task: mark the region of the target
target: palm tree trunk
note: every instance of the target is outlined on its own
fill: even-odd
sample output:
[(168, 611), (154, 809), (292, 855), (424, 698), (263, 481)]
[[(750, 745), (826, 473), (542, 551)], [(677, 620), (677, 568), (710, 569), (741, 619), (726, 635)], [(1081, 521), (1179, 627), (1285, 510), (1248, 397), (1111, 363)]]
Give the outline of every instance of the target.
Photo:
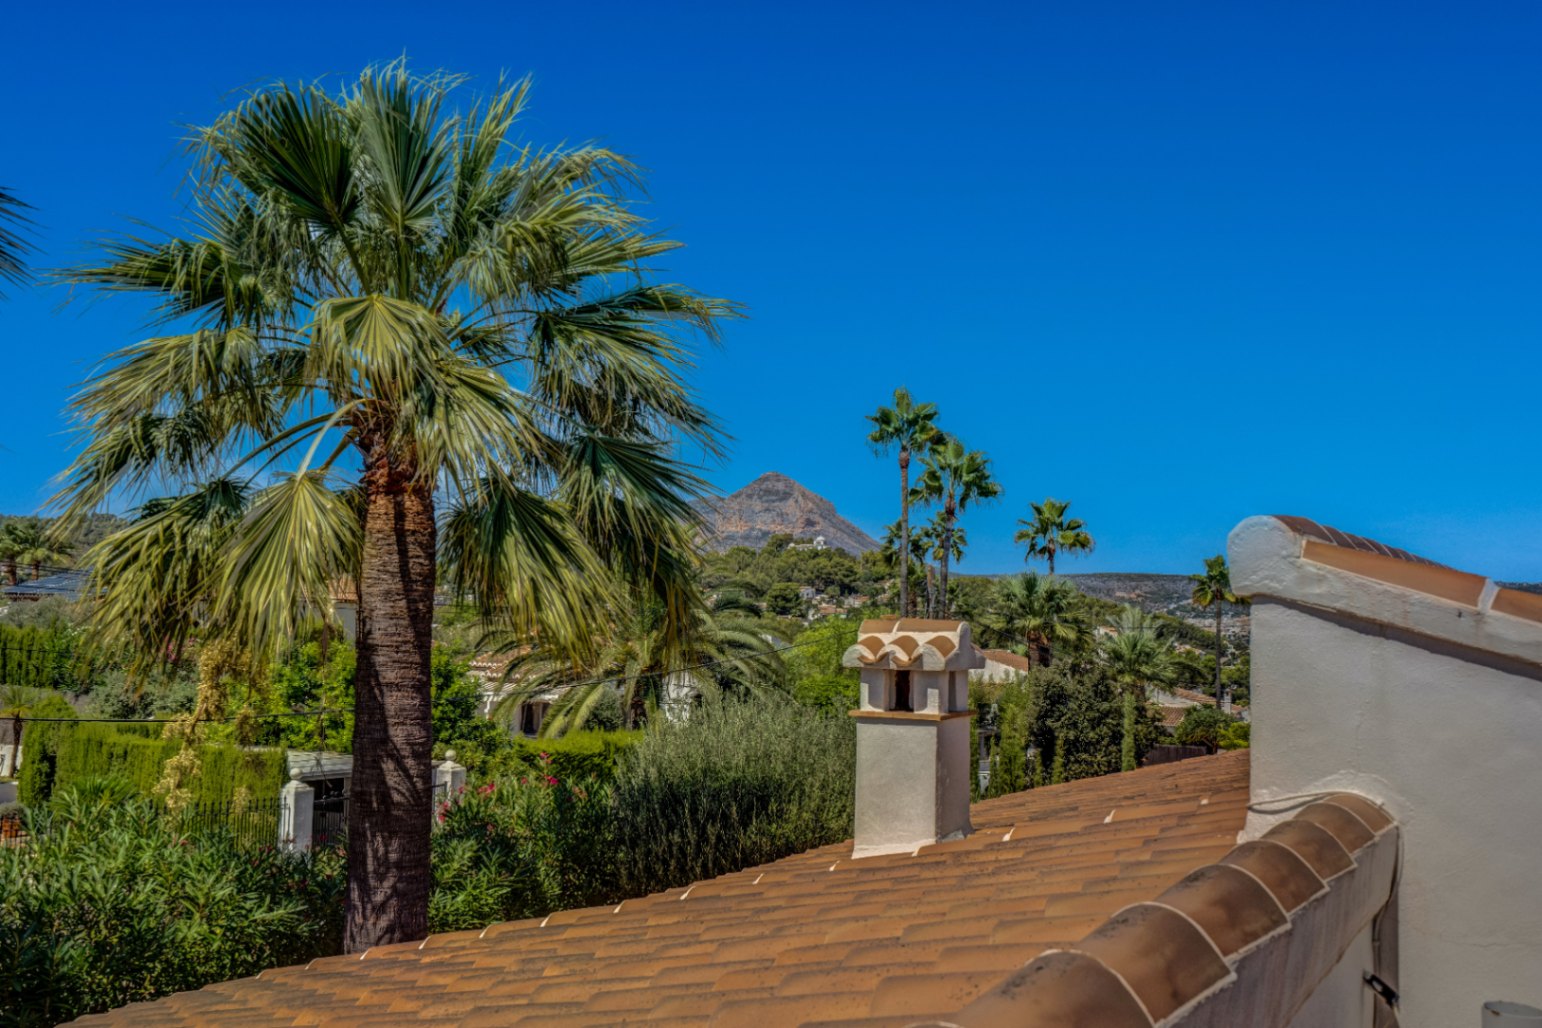
[(901, 492), (902, 506), (900, 552), (900, 583), (899, 610), (902, 617), (912, 614), (909, 593), (909, 568), (910, 546), (908, 470), (911, 457), (909, 447), (901, 446), (899, 454), (899, 461), (902, 488)]
[(431, 652), (436, 536), (431, 483), (414, 480), (412, 469), (376, 451), (366, 456), (363, 548), (358, 586), (357, 661), (353, 771), (349, 800), (348, 897), (344, 950), (355, 953), (377, 945), (425, 938), (430, 880), (431, 778)]
[(1052, 548), (1047, 551), (1048, 577), (1054, 577), (1055, 571), (1055, 550)]
[(1135, 744), (1135, 721), (1136, 703), (1134, 686), (1126, 686), (1123, 698), (1121, 754), (1121, 771), (1132, 771), (1136, 769)]
[(944, 510), (944, 523), (942, 535), (942, 550), (940, 562), (938, 599), (939, 617), (948, 618), (948, 578), (955, 512), (951, 497)]
[(1216, 660), (1215, 683), (1216, 696), (1220, 709), (1223, 713), (1230, 713), (1231, 705), (1229, 691), (1224, 689), (1222, 678), (1222, 625), (1223, 603), (1218, 597), (1216, 605)]
[(925, 566), (926, 578), (926, 602), (925, 613), (927, 617), (935, 616), (935, 588), (934, 567), (928, 562)]

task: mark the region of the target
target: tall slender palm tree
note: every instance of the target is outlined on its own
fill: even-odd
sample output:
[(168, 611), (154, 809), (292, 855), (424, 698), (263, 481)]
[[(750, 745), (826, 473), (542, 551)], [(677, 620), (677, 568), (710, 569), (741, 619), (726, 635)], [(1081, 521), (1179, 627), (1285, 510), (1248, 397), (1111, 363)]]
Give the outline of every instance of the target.
[[(901, 541), (909, 527), (902, 521), (895, 521), (887, 527), (879, 551), (887, 567), (893, 570), (897, 580), (899, 577)], [(919, 564), (923, 569), (923, 575), (930, 570), (927, 556), (930, 545), (925, 536), (925, 526), (909, 533), (908, 558), (906, 562), (907, 571)], [(907, 586), (914, 586), (914, 575), (913, 571), (906, 574)]]
[(897, 447), (901, 482), (901, 505), (899, 559), (900, 613), (905, 616), (911, 613), (909, 588), (910, 534), (909, 512), (912, 498), (909, 480), (909, 470), (913, 453), (925, 454), (942, 437), (934, 422), (939, 412), (933, 403), (915, 403), (908, 389), (901, 387), (894, 391), (893, 407), (881, 407), (867, 418), (875, 426), (867, 438), (878, 453), (885, 453), (892, 447)]
[(1113, 623), (1117, 634), (1101, 641), (1098, 657), (1120, 690), (1123, 708), (1122, 770), (1133, 770), (1135, 766), (1135, 724), (1137, 708), (1145, 704), (1147, 687), (1154, 684), (1164, 684), (1172, 678), (1175, 668), (1172, 643), (1162, 637), (1159, 622), (1135, 608), (1127, 606)]
[(952, 536), (959, 514), (974, 504), (990, 502), (1001, 495), (1002, 487), (993, 479), (988, 459), (982, 451), (968, 451), (957, 438), (948, 437), (930, 448), (923, 460), (924, 469), (910, 495), (913, 501), (942, 502), (939, 550), (938, 616), (946, 617), (948, 613), (947, 593)]
[(925, 610), (928, 617), (940, 616), (940, 604), (931, 561), (937, 561), (939, 568), (945, 557), (950, 561), (961, 561), (967, 546), (967, 534), (961, 526), (953, 526), (950, 540), (945, 544), (945, 529), (942, 513), (938, 512), (930, 521), (917, 530), (914, 539), (919, 557), (925, 564), (927, 575), (927, 600)]
[(1057, 553), (1074, 554), (1092, 552), (1095, 542), (1086, 530), (1083, 520), (1066, 517), (1071, 502), (1047, 498), (1041, 503), (1030, 503), (1034, 516), (1030, 519), (1017, 519), (1021, 528), (1014, 534), (1014, 542), (1026, 545), (1025, 561), (1040, 558), (1046, 559), (1049, 574), (1054, 576)]
[(1026, 644), (1040, 666), (1048, 666), (1058, 648), (1083, 644), (1090, 638), (1091, 630), (1085, 615), (1078, 590), (1068, 582), (1032, 573), (1026, 573), (1000, 581), (995, 598), (985, 617), (985, 627), (1004, 642)]
[(1205, 559), (1205, 573), (1189, 576), (1194, 585), (1191, 596), (1192, 603), (1201, 608), (1213, 608), (1215, 612), (1215, 692), (1221, 711), (1229, 713), (1231, 709), (1230, 689), (1223, 687), (1222, 668), (1223, 645), (1222, 620), (1225, 604), (1244, 604), (1248, 601), (1232, 592), (1228, 565), (1224, 554)]
[(529, 85), (515, 82), (457, 109), (459, 78), (412, 75), (401, 62), (366, 70), (354, 86), (332, 94), (313, 84), (279, 84), (258, 90), (195, 136), (191, 222), (173, 235), (112, 240), (101, 262), (72, 272), (73, 282), (158, 298), (165, 331), (110, 356), (72, 403), (85, 444), (57, 501), (67, 522), (77, 522), (112, 498), (180, 489), (87, 554), (103, 596), (94, 607), (99, 632), (156, 655), (171, 652), (192, 633), (230, 638), (263, 654), (286, 642), (306, 610), (325, 609), (332, 580), (349, 575), (358, 583), (356, 720), (349, 834), (346, 950), (425, 936), (429, 885), (431, 633), (437, 570), (492, 623), (522, 634), (581, 642), (613, 606), (614, 582), (663, 606), (670, 633), (683, 632), (696, 599), (691, 574), (692, 502), (704, 488), (672, 455), (682, 441), (719, 453), (715, 426), (681, 381), (691, 357), (681, 329), (715, 335), (715, 323), (734, 306), (655, 279), (651, 261), (678, 245), (653, 233), (634, 209), (637, 169), (623, 156), (594, 146), (540, 150), (510, 140)]
[[(15, 196), (8, 188), (0, 186), (0, 281), (16, 285), (24, 284), (30, 278), (26, 262), (33, 248), (23, 233), (31, 221), (23, 212), (31, 208)], [(0, 290), (0, 298), (5, 295)]]

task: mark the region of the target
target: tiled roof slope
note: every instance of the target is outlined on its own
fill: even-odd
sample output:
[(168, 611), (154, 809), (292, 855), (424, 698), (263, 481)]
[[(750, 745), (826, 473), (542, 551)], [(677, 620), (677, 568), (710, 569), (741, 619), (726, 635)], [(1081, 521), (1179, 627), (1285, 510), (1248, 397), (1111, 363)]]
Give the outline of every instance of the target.
[(1248, 756), (1242, 751), (1025, 792), (974, 805), (974, 835), (909, 854), (850, 860), (851, 843), (828, 846), (759, 867), (611, 907), (585, 909), (370, 950), (362, 956), (328, 958), (82, 1019), (81, 1024), (181, 1026), (350, 1025), (599, 1025), (651, 1022), (681, 1025), (906, 1024), (959, 1011), (1047, 948), (1070, 946), (1129, 904), (1150, 898), (1233, 849), (1248, 802)]

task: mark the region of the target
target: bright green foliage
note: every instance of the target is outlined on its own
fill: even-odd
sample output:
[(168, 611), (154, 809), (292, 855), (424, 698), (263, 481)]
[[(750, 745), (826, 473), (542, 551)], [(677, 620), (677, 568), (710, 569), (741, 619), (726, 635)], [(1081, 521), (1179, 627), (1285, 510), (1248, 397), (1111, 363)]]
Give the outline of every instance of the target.
[(515, 737), (492, 763), (493, 772), (499, 780), (516, 780), (520, 777), (535, 777), (548, 773), (542, 768), (549, 768), (549, 773), (565, 781), (595, 780), (606, 784), (614, 778), (625, 753), (641, 741), (644, 733), (637, 731), (576, 731), (557, 738), (530, 739)]
[(765, 607), (768, 613), (786, 617), (800, 617), (806, 610), (809, 604), (801, 597), (799, 585), (792, 582), (780, 582), (771, 586), (764, 594)]
[(630, 751), (615, 781), (617, 838), (624, 842), (619, 877), (627, 896), (701, 880), (849, 837), (852, 830), (855, 753), (854, 722), (849, 716), (828, 717), (789, 701), (767, 698), (706, 704), (684, 724), (660, 724)]
[(983, 628), (1000, 642), (1025, 646), (1040, 666), (1048, 666), (1056, 654), (1073, 653), (1088, 643), (1092, 634), (1085, 599), (1075, 587), (1062, 579), (1026, 573), (1001, 580), (997, 587), (995, 598), (983, 616)]
[(1218, 708), (1209, 706), (1197, 706), (1190, 709), (1173, 732), (1177, 742), (1184, 745), (1204, 745), (1213, 750), (1247, 748), (1250, 743), (1250, 724), (1223, 713)]
[[(52, 792), (59, 745), (62, 738), (81, 726), (65, 722), (29, 721), (24, 724), (24, 756), (18, 780), (18, 799), (25, 804), (36, 805), (46, 801)], [(30, 706), (28, 713), (30, 717), (75, 720), (77, 716), (74, 710), (62, 697), (52, 696)]]
[(620, 900), (614, 869), (614, 823), (610, 792), (602, 782), (562, 777), (553, 763), (545, 763), (523, 778), (488, 783), (439, 808), (433, 841), (434, 890), (430, 902), (430, 929), (437, 932), (483, 927), (493, 922), (542, 915), (555, 910)]
[(721, 553), (704, 554), (700, 576), (703, 589), (740, 593), (755, 599), (762, 598), (768, 589), (780, 582), (812, 587), (821, 593), (834, 597), (860, 593), (874, 595), (882, 590), (890, 570), (882, 563), (869, 559), (869, 555), (853, 556), (838, 548), (791, 547), (792, 536), (781, 535), (770, 538), (759, 550), (737, 545)]
[(297, 645), (283, 662), (270, 672), (268, 692), (277, 711), (327, 711), (314, 717), (299, 718), (289, 717), (269, 719), (264, 723), (262, 741), (295, 749), (343, 751), (351, 750), (356, 652), (346, 641), (331, 640), (324, 649), (319, 639)]
[(853, 618), (833, 618), (817, 622), (799, 635), (784, 658), (794, 699), (804, 705), (821, 709), (833, 714), (843, 715), (858, 705), (859, 675), (856, 669), (843, 667), (842, 658), (846, 650), (857, 642), (860, 620)]
[(305, 858), (238, 850), (220, 832), (188, 838), (168, 825), (153, 804), (97, 782), (61, 792), (47, 810), (32, 810), (28, 823), (33, 836), (25, 847), (0, 848), (0, 1025), (48, 1026), (83, 1014), (304, 961), (339, 950), (341, 939), (343, 864), (335, 850)]
[[(1131, 756), (1135, 764), (1161, 736), (1159, 718), (1141, 703), (1127, 709), (1123, 690), (1099, 668), (1084, 668), (1074, 672), (1058, 666), (1052, 669), (1038, 668), (1002, 684), (971, 683), (971, 701), (985, 721), (998, 729), (987, 796), (1001, 795), (1043, 783), (1044, 766), (1049, 765), (1051, 783), (1117, 772)], [(1029, 763), (1025, 750), (1034, 747), (1036, 768)]]
[[(54, 793), (81, 782), (109, 776), (123, 780), (139, 795), (149, 797), (162, 776), (165, 762), (182, 748), (181, 740), (162, 738), (159, 725), (144, 726), (81, 723), (54, 727), (50, 746), (55, 769), (49, 788)], [(201, 769), (189, 784), (196, 803), (229, 803), (239, 789), (256, 798), (274, 797), (285, 780), (285, 754), (279, 749), (243, 749), (227, 744), (209, 744), (196, 747)], [(30, 780), (24, 802), (32, 804), (47, 797), (35, 792), (40, 783)], [(32, 756), (32, 734), (39, 726), (29, 726), (27, 759), (23, 763), (24, 772)]]
[(15, 685), (80, 692), (89, 687), (102, 660), (85, 643), (84, 634), (63, 623), (46, 626), (17, 626), (0, 623), (0, 684)]
[(1018, 519), (1019, 529), (1014, 536), (1014, 541), (1026, 547), (1025, 560), (1041, 558), (1046, 560), (1049, 575), (1054, 576), (1057, 554), (1090, 553), (1094, 547), (1094, 542), (1081, 519), (1066, 517), (1071, 501), (1058, 501), (1051, 497), (1040, 503), (1029, 503), (1034, 515), (1031, 519)]

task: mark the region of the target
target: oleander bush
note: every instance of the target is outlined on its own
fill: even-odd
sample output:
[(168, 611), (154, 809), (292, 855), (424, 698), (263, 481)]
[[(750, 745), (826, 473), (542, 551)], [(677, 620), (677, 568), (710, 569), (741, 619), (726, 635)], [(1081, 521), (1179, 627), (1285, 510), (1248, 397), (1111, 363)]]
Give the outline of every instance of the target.
[(52, 1025), (87, 1013), (313, 958), (340, 949), (344, 880), (341, 854), (333, 849), (305, 857), (241, 849), (222, 831), (183, 832), (124, 781), (86, 780), (57, 792), (46, 808), (28, 810), (28, 844), (0, 849), (0, 1025)]

